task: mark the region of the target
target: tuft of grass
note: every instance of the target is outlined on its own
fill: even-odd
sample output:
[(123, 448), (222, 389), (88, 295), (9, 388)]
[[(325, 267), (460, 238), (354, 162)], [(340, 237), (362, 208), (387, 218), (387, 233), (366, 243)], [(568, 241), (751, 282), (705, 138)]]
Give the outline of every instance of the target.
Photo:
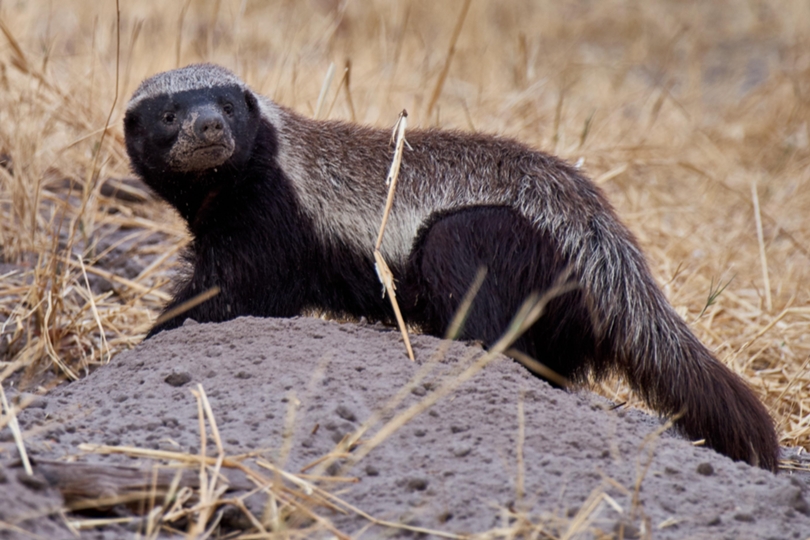
[(716, 287), (714, 283), (714, 278), (712, 278), (709, 287), (709, 293), (707, 298), (705, 304), (695, 319), (700, 319), (711, 306), (715, 305), (719, 297), (728, 286), (730, 285), (734, 278), (733, 275), (724, 285), (719, 282)]

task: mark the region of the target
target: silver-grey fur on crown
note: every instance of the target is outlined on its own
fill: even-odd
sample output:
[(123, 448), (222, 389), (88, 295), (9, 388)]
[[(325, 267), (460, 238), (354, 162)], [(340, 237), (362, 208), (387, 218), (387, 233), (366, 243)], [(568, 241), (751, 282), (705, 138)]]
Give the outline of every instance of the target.
[[(157, 96), (165, 94), (169, 95), (185, 91), (209, 88), (213, 85), (218, 86), (234, 85), (243, 88), (247, 88), (244, 82), (233, 73), (225, 68), (212, 64), (194, 64), (166, 73), (160, 73), (143, 81), (136, 90), (128, 103), (127, 110), (132, 110), (143, 100), (153, 96)], [(173, 75), (168, 78), (167, 73), (171, 73)]]

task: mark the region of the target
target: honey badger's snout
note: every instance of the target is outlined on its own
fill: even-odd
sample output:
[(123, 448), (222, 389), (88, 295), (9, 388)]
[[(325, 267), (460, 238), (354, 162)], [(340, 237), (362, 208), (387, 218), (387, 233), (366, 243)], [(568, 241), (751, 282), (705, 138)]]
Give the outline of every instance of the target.
[(220, 142), (224, 135), (224, 128), (225, 124), (222, 115), (217, 111), (210, 107), (206, 107), (199, 111), (196, 118), (193, 123), (193, 129), (196, 136), (200, 141), (207, 142), (214, 144)]
[(190, 110), (187, 117), (183, 123), (175, 143), (170, 152), (170, 164), (174, 170), (184, 172), (200, 172), (220, 166), (228, 160), (235, 151), (235, 141), (228, 123), (223, 114), (218, 108), (210, 106), (201, 106)]

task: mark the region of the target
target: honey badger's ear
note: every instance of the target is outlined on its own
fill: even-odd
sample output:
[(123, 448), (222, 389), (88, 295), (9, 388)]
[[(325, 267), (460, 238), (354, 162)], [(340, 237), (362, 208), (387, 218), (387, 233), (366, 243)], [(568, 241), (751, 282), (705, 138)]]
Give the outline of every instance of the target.
[(249, 89), (244, 91), (245, 100), (248, 110), (252, 113), (257, 111), (259, 107), (257, 100), (254, 94)]
[(124, 120), (125, 138), (126, 146), (139, 155), (143, 151), (145, 130), (137, 113), (133, 111), (128, 111), (125, 116)]
[(124, 126), (126, 132), (133, 132), (137, 130), (142, 131), (142, 128), (137, 114), (132, 111), (127, 111), (124, 118)]

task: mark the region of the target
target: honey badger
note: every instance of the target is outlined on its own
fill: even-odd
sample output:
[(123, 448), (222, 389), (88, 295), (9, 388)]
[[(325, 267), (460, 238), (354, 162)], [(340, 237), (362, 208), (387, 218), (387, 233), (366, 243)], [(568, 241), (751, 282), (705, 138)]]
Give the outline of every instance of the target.
[[(435, 335), (442, 335), (481, 266), (489, 270), (468, 316), (463, 337), (493, 344), (529, 293), (548, 290), (562, 273), (570, 270), (579, 287), (553, 299), (538, 321), (515, 346), (563, 376), (575, 381), (619, 371), (651, 407), (665, 415), (680, 415), (675, 423), (688, 438), (699, 439), (726, 456), (776, 471), (779, 448), (771, 417), (746, 384), (712, 356), (668, 303), (652, 277), (639, 247), (599, 189), (569, 164), (507, 138), (431, 129), (409, 131), (392, 211), (381, 250), (398, 283), (398, 297), (406, 320)], [(181, 325), (187, 316), (201, 322), (224, 321), (238, 316), (291, 317), (311, 308), (387, 321), (393, 320), (388, 300), (381, 296), (372, 253), (386, 198), (385, 180), (393, 153), (390, 131), (341, 122), (310, 120), (257, 94), (231, 72), (216, 65), (198, 64), (156, 75), (144, 81), (129, 101), (124, 121), (126, 146), (134, 171), (185, 218), (193, 239), (189, 251), (190, 273), (181, 280), (165, 313), (214, 286), (221, 287), (218, 295), (153, 327), (147, 337)]]

